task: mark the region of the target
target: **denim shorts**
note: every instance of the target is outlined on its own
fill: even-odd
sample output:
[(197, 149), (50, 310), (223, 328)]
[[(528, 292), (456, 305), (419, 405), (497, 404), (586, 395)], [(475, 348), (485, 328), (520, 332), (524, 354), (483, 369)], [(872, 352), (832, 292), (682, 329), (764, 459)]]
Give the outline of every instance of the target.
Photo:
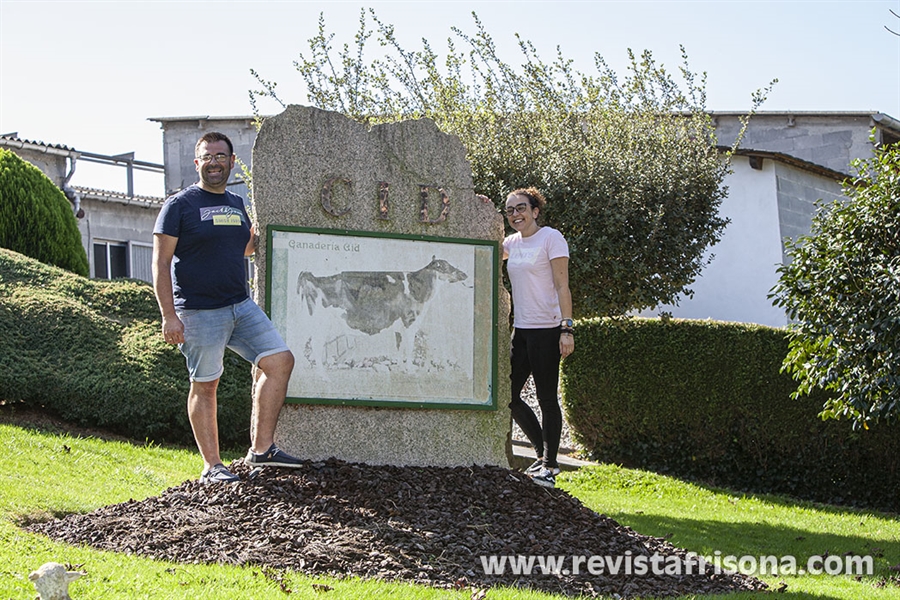
[(249, 362), (255, 365), (264, 357), (290, 350), (282, 337), (265, 313), (253, 300), (249, 299), (234, 305), (217, 309), (189, 310), (176, 309), (177, 314), (184, 325), (184, 343), (178, 346), (186, 359), (190, 381), (203, 382), (215, 381), (220, 378), (224, 370), (223, 360), (226, 347), (231, 349)]

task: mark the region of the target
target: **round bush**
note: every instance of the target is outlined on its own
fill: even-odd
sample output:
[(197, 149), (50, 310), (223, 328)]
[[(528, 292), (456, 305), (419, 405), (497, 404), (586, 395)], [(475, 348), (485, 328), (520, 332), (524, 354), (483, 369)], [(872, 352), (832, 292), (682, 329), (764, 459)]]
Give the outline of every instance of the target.
[(0, 246), (28, 256), (44, 263), (60, 267), (86, 277), (89, 273), (89, 265), (86, 253), (82, 245), (80, 232), (69, 202), (61, 190), (39, 169), (8, 150), (0, 148)]

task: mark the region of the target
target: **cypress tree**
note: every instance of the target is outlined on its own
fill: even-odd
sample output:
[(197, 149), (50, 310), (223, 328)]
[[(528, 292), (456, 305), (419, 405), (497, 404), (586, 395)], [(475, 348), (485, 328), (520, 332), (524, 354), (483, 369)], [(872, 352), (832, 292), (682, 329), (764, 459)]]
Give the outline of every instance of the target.
[(89, 276), (89, 265), (86, 253), (81, 242), (81, 236), (70, 203), (63, 193), (41, 170), (21, 158), (11, 151), (0, 148), (0, 247), (6, 248), (48, 264), (57, 266), (85, 277)]

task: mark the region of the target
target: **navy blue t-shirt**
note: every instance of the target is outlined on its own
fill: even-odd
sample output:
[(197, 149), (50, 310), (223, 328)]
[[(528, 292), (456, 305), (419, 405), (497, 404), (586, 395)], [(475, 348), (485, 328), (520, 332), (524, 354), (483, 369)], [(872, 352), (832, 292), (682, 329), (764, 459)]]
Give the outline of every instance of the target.
[(250, 238), (250, 222), (241, 197), (226, 190), (224, 194), (215, 194), (193, 185), (166, 199), (156, 221), (153, 234), (164, 234), (178, 238), (173, 260), (174, 307), (185, 309), (211, 309), (227, 307), (249, 298), (244, 253)]

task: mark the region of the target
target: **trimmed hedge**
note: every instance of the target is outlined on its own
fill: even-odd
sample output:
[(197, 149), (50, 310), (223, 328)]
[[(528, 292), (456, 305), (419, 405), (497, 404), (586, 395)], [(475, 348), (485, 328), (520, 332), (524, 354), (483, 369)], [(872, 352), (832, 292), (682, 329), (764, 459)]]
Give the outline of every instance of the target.
[[(90, 280), (8, 250), (0, 249), (0, 401), (44, 409), (67, 421), (81, 425), (104, 428), (136, 440), (194, 444), (186, 407), (189, 382), (184, 359), (177, 348), (162, 341), (160, 316), (151, 285), (137, 280)], [(225, 448), (249, 443), (251, 368), (239, 356), (226, 353), (226, 368), (218, 389), (218, 415), (220, 442)]]
[(9, 150), (0, 148), (0, 247), (10, 249), (45, 263), (63, 268), (83, 276), (89, 276), (89, 264), (75, 216), (68, 200), (60, 189), (39, 169)]
[(880, 425), (869, 430), (853, 431), (848, 421), (822, 421), (818, 416), (827, 397), (823, 391), (794, 401), (790, 396), (797, 384), (780, 369), (789, 347), (785, 330), (747, 324), (634, 318), (629, 320), (595, 319), (576, 323), (578, 350), (562, 364), (563, 405), (575, 439), (596, 460), (651, 470), (739, 490), (780, 493), (811, 500), (900, 511), (900, 424)]

